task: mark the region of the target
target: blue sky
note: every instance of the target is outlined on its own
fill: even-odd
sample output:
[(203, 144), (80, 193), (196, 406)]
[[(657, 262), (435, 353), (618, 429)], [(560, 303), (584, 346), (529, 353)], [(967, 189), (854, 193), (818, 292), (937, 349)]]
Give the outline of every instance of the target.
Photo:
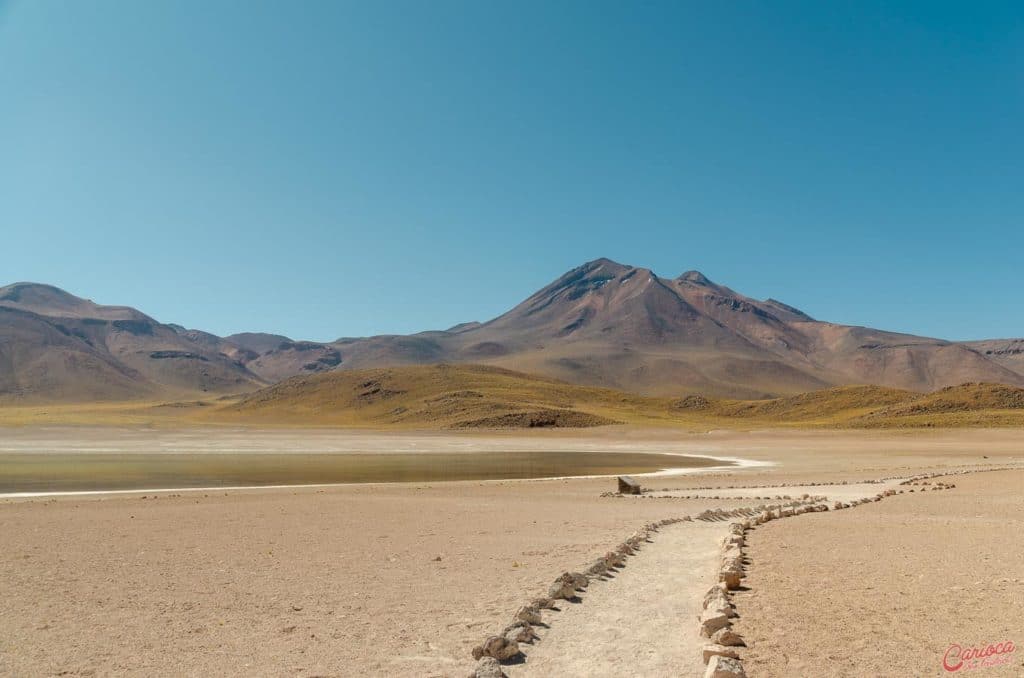
[(1024, 335), (1024, 6), (1019, 3), (566, 2), (74, 2), (0, 2), (0, 284), (21, 280), (52, 283), (99, 302), (134, 305), (159, 319), (217, 332), (270, 331), (311, 339), (440, 328), (497, 315), (570, 268), (602, 255), (671, 277), (693, 268), (750, 296), (778, 298), (823, 319), (957, 339)]

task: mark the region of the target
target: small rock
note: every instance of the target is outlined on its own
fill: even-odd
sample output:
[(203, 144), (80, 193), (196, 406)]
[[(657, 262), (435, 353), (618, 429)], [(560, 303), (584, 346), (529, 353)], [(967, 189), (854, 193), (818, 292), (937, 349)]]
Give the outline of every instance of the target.
[(542, 619), (540, 609), (536, 607), (528, 606), (522, 606), (515, 612), (514, 619), (531, 624), (536, 624), (541, 623)]
[(734, 570), (722, 570), (719, 575), (719, 580), (726, 585), (729, 590), (734, 590), (739, 588), (741, 580), (741, 573)]
[(548, 597), (552, 599), (564, 599), (566, 600), (574, 598), (576, 593), (575, 588), (571, 581), (565, 581), (558, 579), (549, 586), (548, 593)]
[(722, 584), (715, 584), (707, 591), (703, 599), (703, 606), (706, 608), (711, 600), (719, 597), (726, 598), (725, 591), (726, 591)]
[(505, 628), (503, 634), (506, 640), (518, 643), (531, 643), (539, 637), (534, 631), (532, 627), (529, 623), (522, 621), (517, 621)]
[(723, 590), (717, 587), (716, 587), (706, 595), (703, 601), (702, 609), (722, 610), (729, 606), (730, 602), (727, 596)]
[(504, 678), (504, 674), (499, 663), (495, 658), (487, 656), (480, 659), (470, 678)]
[(737, 652), (729, 647), (712, 643), (703, 646), (702, 652), (703, 654), (703, 661), (707, 664), (713, 656), (722, 656), (732, 658), (738, 658)]
[(478, 660), (484, 657), (491, 657), (499, 661), (504, 661), (520, 653), (517, 642), (502, 636), (489, 636), (481, 645), (473, 648), (472, 653), (473, 658)]
[(641, 487), (639, 482), (629, 476), (620, 476), (617, 480), (618, 491), (622, 494), (634, 494), (638, 495), (642, 492)]
[(716, 631), (729, 625), (729, 618), (724, 612), (710, 609), (704, 611), (700, 618), (700, 630), (703, 635), (710, 638)]
[(711, 641), (716, 644), (724, 646), (745, 646), (745, 643), (741, 637), (729, 628), (722, 628), (714, 633), (711, 637)]
[(552, 609), (554, 606), (554, 602), (551, 598), (543, 597), (533, 599), (528, 606), (540, 609)]
[(739, 660), (732, 658), (719, 655), (713, 655), (708, 663), (704, 678), (746, 678), (746, 675)]

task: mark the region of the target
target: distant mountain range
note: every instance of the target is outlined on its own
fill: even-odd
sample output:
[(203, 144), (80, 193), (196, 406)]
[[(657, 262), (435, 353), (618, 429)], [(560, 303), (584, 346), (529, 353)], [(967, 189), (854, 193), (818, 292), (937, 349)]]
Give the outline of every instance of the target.
[(295, 341), (279, 334), (246, 333), (223, 337), (157, 321), (134, 308), (99, 305), (48, 285), (20, 282), (0, 289), (0, 397), (6, 401), (73, 401), (187, 397), (251, 391), (294, 375), (363, 368), (448, 362), (490, 364), (585, 385), (603, 386), (650, 395), (679, 396), (696, 393), (730, 398), (763, 398), (849, 384), (868, 384), (923, 391), (970, 382), (995, 382), (1024, 387), (1024, 339), (954, 342), (819, 321), (780, 301), (750, 299), (691, 270), (675, 279), (660, 278), (649, 270), (600, 259), (573, 269), (501, 316), (484, 323), (468, 322), (443, 331), (344, 339), (326, 343)]

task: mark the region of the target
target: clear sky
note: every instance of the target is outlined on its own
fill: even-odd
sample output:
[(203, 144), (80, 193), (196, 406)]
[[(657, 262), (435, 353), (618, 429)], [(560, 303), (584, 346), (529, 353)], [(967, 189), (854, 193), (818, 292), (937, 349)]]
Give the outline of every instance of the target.
[(1020, 2), (753, 2), (441, 1), (293, 2), (0, 0), (0, 284), (21, 280), (51, 283), (102, 303), (133, 305), (161, 320), (217, 332), (274, 331), (309, 340), (430, 329), (496, 316), (566, 270), (602, 255), (671, 277), (692, 268), (749, 296), (778, 298), (819, 318), (957, 339), (1024, 335), (1024, 7)]

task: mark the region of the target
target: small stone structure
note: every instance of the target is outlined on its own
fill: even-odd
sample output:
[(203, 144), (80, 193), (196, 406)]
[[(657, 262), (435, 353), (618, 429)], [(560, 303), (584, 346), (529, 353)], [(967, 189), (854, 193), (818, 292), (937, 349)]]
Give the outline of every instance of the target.
[(632, 494), (637, 495), (641, 494), (641, 486), (636, 480), (629, 476), (618, 476), (618, 490), (620, 494)]

